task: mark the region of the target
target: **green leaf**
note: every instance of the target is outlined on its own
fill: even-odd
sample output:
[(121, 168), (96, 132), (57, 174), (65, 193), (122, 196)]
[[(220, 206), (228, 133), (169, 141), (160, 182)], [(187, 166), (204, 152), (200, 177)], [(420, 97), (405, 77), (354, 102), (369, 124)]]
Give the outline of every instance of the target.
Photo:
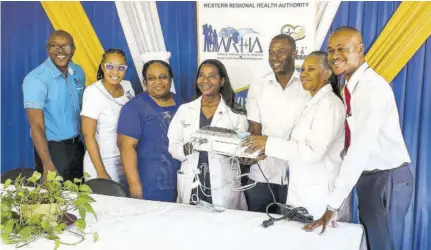
[(33, 215), (30, 222), (32, 223), (30, 224), (39, 224), (41, 220), (41, 214), (37, 214)]
[(83, 181), (81, 179), (75, 178), (73, 180), (74, 183), (80, 183)]
[(51, 233), (46, 236), (47, 239), (52, 240), (59, 240), (59, 237), (51, 232)]
[(54, 250), (57, 250), (58, 249), (60, 245), (60, 241), (58, 240), (55, 241), (55, 246)]
[(47, 177), (48, 180), (51, 181), (55, 180), (56, 176), (56, 171), (49, 171)]
[(90, 196), (86, 194), (81, 194), (78, 196), (78, 200), (80, 200), (81, 202), (81, 200), (86, 203), (93, 202), (95, 202), (95, 200)]
[(49, 224), (47, 220), (43, 220), (41, 223), (41, 227), (44, 229), (47, 229), (49, 226)]
[(84, 184), (82, 184), (79, 188), (80, 191), (82, 192), (86, 192), (91, 193), (92, 191), (92, 190), (88, 185)]
[(89, 173), (88, 172), (84, 172), (84, 177), (86, 178), (90, 178), (91, 177)]
[(32, 183), (35, 183), (36, 181), (37, 180), (33, 177), (29, 177), (31, 178), (28, 178), (28, 181)]
[(11, 183), (13, 181), (11, 179), (7, 179), (4, 184), (4, 187), (2, 188), (6, 189)]
[(98, 233), (96, 231), (93, 235), (94, 242), (98, 241), (99, 237)]
[(81, 229), (85, 229), (86, 225), (86, 223), (84, 219), (78, 219), (74, 224), (77, 228)]
[(61, 226), (57, 225), (59, 226), (55, 226), (54, 229), (56, 233), (61, 233), (62, 231), (62, 230)]
[(17, 193), (17, 196), (24, 197), (24, 193), (20, 191)]
[(96, 219), (97, 221), (97, 216), (91, 205), (91, 204), (88, 203), (84, 205), (84, 207), (89, 213), (93, 214), (93, 215)]
[(4, 243), (9, 244), (15, 243), (10, 239), (8, 234), (3, 234), (2, 232), (2, 239)]
[(19, 235), (23, 236), (25, 238), (29, 238), (27, 237), (31, 236), (31, 229), (28, 225), (27, 227), (25, 227), (19, 231)]
[(36, 171), (35, 171), (32, 176), (32, 178), (36, 179), (34, 180), (39, 180), (41, 177), (42, 176), (41, 173), (40, 173)]
[(56, 179), (58, 181), (64, 181), (63, 177), (61, 176), (56, 176), (55, 180)]
[(8, 235), (13, 231), (13, 227), (15, 223), (16, 222), (12, 219), (8, 220), (2, 232), (2, 235)]
[(74, 192), (78, 192), (79, 190), (79, 189), (78, 185), (74, 184), (73, 185), (72, 191)]
[(12, 215), (12, 213), (10, 205), (5, 202), (6, 199), (2, 199), (1, 206), (1, 221), (4, 222), (2, 221), (6, 218), (10, 218)]
[(85, 208), (81, 208), (79, 209), (79, 213), (81, 217), (81, 218), (85, 219), (86, 217), (86, 212)]
[(73, 189), (72, 190), (73, 186), (73, 183), (69, 180), (67, 180), (64, 184), (64, 186), (67, 190), (72, 191)]

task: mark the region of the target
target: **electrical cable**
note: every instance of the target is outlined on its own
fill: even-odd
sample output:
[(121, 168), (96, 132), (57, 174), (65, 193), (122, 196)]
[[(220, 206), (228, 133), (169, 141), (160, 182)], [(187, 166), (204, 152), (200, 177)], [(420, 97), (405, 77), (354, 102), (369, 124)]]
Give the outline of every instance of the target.
[[(263, 221), (261, 225), (266, 228), (273, 225), (275, 221), (283, 220), (286, 219), (296, 221), (303, 223), (309, 223), (313, 222), (313, 216), (309, 214), (306, 208), (302, 207), (293, 207), (289, 205), (279, 203), (276, 199), (272, 189), (269, 182), (267, 178), (263, 172), (259, 163), (257, 163), (259, 169), (265, 179), (273, 199), (273, 203), (270, 203), (266, 208), (266, 213), (269, 218), (268, 220)], [(274, 217), (268, 212), (270, 207), (276, 205), (281, 210), (281, 217)]]

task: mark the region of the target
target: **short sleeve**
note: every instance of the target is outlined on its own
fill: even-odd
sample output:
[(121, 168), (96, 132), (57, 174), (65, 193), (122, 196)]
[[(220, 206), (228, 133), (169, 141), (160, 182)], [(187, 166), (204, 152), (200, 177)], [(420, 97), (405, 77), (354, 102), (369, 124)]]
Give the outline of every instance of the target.
[(249, 89), (248, 91), (246, 103), (247, 117), (247, 119), (254, 122), (261, 123), (261, 117), (259, 108), (258, 103), (258, 92), (256, 88), (256, 84), (252, 84)]
[(98, 119), (102, 111), (102, 100), (100, 100), (100, 95), (94, 90), (98, 90), (94, 88), (96, 86), (91, 86), (87, 88), (86, 88), (83, 95), (83, 99), (82, 106), (81, 115), (95, 120), (99, 120)]
[(142, 134), (142, 130), (140, 118), (141, 117), (139, 111), (138, 107), (135, 105), (136, 103), (132, 101), (125, 104), (121, 110), (118, 122), (117, 131), (118, 134), (122, 134), (139, 140), (141, 138)]
[(24, 108), (43, 109), (44, 109), (45, 103), (47, 98), (48, 90), (47, 85), (44, 83), (38, 78), (34, 76), (28, 76), (24, 79), (23, 86), (23, 90)]
[(135, 92), (132, 85), (130, 81), (126, 80), (122, 80), (124, 81), (123, 84), (124, 92), (126, 96), (130, 96), (133, 97), (135, 96)]

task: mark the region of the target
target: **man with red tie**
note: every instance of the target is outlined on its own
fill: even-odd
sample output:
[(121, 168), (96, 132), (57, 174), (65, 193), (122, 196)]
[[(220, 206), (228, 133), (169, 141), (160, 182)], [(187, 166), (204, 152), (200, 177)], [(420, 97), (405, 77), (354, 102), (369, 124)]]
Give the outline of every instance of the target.
[(305, 230), (310, 231), (322, 226), (324, 231), (355, 185), (357, 189), (360, 219), (367, 235), (367, 241), (370, 250), (388, 250), (401, 249), (406, 214), (412, 198), (413, 188), (413, 177), (408, 165), (410, 158), (400, 129), (398, 112), (393, 92), (387, 81), (375, 72), (366, 62), (364, 56), (364, 46), (361, 35), (356, 29), (349, 27), (340, 27), (331, 34), (328, 45), (328, 60), (333, 71), (337, 75), (344, 75), (347, 83), (343, 89), (346, 108), (346, 141), (342, 166), (333, 191), (328, 203), (327, 210), (320, 219), (304, 227)]

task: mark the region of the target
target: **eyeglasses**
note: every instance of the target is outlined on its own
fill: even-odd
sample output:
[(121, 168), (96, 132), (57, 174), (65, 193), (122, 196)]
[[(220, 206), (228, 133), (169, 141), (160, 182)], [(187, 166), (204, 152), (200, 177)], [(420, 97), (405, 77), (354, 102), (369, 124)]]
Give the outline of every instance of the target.
[(115, 69), (115, 67), (118, 71), (122, 72), (126, 71), (126, 70), (128, 66), (126, 65), (116, 65), (112, 63), (105, 63), (104, 65), (107, 70), (111, 71)]
[(55, 44), (48, 44), (47, 47), (49, 50), (56, 52), (60, 50), (61, 49), (62, 51), (69, 52), (75, 47), (74, 44), (67, 44), (63, 45)]
[(165, 81), (169, 79), (169, 76), (164, 74), (160, 75), (159, 77), (153, 76), (148, 76), (147, 78), (147, 82), (154, 82), (158, 80), (161, 81)]

